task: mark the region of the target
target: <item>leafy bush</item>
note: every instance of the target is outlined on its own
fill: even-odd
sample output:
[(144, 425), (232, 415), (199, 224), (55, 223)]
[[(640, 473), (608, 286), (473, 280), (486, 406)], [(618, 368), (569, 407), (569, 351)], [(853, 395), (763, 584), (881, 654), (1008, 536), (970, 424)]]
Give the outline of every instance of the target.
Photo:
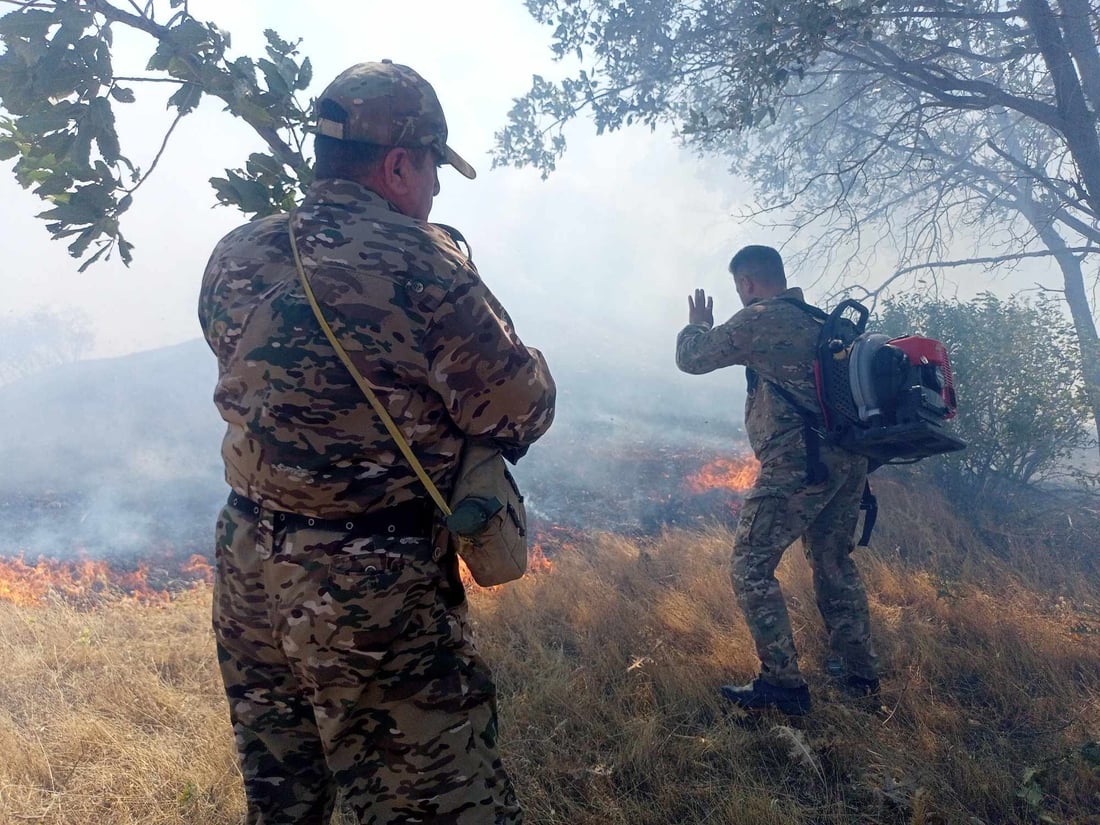
[(1082, 379), (1077, 339), (1072, 325), (1055, 302), (1043, 294), (1031, 301), (1015, 295), (1005, 300), (985, 292), (970, 302), (956, 302), (910, 294), (887, 302), (876, 321), (876, 327), (893, 334), (920, 333), (944, 341), (950, 354), (960, 410), (953, 429), (969, 444), (966, 451), (929, 460), (922, 465), (953, 494), (988, 495), (1068, 476), (1066, 460), (1076, 451), (1093, 443), (1085, 427), (1089, 410)]

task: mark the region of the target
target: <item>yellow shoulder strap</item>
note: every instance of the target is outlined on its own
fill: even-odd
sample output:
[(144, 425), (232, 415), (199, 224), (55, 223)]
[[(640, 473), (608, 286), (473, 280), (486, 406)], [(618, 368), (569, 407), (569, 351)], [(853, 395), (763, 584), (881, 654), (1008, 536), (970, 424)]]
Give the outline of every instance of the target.
[(383, 406), (366, 380), (354, 365), (346, 351), (338, 341), (332, 329), (326, 320), (316, 299), (303, 267), (293, 227), (293, 211), (288, 217), (288, 228), (293, 256), (299, 278), (310, 306), (326, 337), (362, 392), (370, 402), (391, 436), (436, 505), (445, 517), (450, 516), (452, 511), (436, 486), (412, 451), (407, 441)]

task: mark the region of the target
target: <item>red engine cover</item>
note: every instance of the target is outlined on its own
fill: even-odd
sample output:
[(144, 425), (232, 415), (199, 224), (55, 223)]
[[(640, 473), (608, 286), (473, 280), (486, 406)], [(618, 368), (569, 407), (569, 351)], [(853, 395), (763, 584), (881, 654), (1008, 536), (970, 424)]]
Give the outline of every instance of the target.
[(941, 369), (944, 379), (940, 394), (949, 411), (945, 418), (953, 418), (956, 412), (957, 403), (948, 353), (941, 341), (919, 336), (906, 336), (890, 340), (888, 344), (904, 352), (913, 366), (929, 364), (937, 366)]

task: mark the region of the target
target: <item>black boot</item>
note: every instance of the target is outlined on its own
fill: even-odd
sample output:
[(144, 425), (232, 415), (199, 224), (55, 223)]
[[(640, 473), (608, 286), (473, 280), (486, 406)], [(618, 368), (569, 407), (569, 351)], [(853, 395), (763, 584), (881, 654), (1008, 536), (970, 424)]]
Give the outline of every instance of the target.
[(877, 677), (866, 678), (849, 673), (846, 665), (842, 659), (833, 656), (827, 661), (825, 669), (828, 675), (838, 690), (852, 698), (874, 698), (880, 696), (880, 683)]
[(720, 688), (722, 696), (746, 710), (759, 710), (775, 708), (790, 716), (802, 716), (811, 710), (811, 699), (807, 686), (803, 685), (796, 688), (777, 686), (766, 682), (759, 676), (749, 684), (739, 686), (727, 685)]

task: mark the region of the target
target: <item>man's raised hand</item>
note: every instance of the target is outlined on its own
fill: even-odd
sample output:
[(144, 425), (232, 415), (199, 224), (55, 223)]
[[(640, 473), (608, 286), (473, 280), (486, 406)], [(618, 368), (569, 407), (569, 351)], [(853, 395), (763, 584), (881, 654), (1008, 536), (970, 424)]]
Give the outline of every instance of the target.
[(713, 298), (707, 297), (703, 289), (695, 289), (694, 299), (689, 294), (688, 298), (689, 308), (689, 324), (695, 324), (713, 327)]

